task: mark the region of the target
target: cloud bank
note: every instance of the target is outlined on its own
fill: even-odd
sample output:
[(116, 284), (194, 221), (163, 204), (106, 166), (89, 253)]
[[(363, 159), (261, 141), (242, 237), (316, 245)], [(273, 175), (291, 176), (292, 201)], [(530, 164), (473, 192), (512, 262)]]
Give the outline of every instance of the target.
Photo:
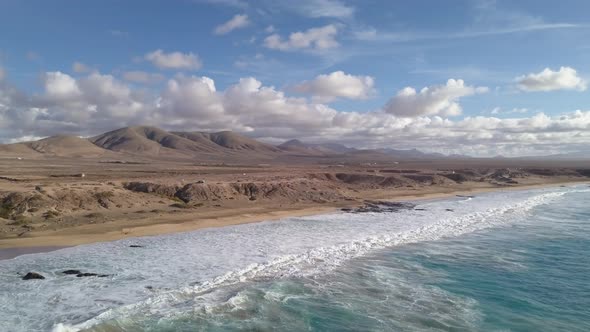
[(461, 114), (462, 108), (458, 102), (460, 98), (480, 93), (487, 93), (488, 87), (479, 87), (467, 86), (463, 80), (449, 79), (445, 85), (429, 87), (425, 87), (418, 92), (413, 87), (407, 87), (401, 90), (388, 102), (384, 108), (385, 112), (399, 116), (406, 117), (413, 117), (430, 115), (456, 116)]
[[(478, 93), (486, 92), (484, 88), (467, 85), (461, 80), (449, 80), (446, 84), (423, 88), (420, 92), (408, 87), (397, 93), (382, 109), (369, 112), (341, 112), (327, 105), (308, 98), (293, 97), (252, 77), (243, 78), (221, 91), (216, 88), (214, 80), (208, 77), (178, 75), (167, 81), (160, 91), (150, 92), (128, 85), (114, 76), (96, 72), (77, 78), (63, 72), (56, 71), (43, 74), (43, 88), (39, 93), (31, 94), (25, 93), (14, 87), (4, 75), (0, 81), (0, 141), (7, 142), (59, 134), (93, 135), (101, 132), (128, 125), (152, 125), (171, 130), (234, 130), (273, 142), (277, 142), (297, 137), (316, 142), (336, 141), (359, 147), (375, 147), (418, 148), (449, 153), (468, 153), (476, 155), (493, 155), (500, 153), (507, 155), (564, 152), (582, 149), (590, 143), (590, 111), (579, 110), (555, 116), (538, 113), (528, 118), (520, 114), (513, 118), (501, 118), (483, 116), (469, 117), (455, 121), (443, 114), (456, 114), (460, 99)], [(313, 80), (311, 86), (331, 77), (344, 77), (351, 80), (358, 77), (336, 72)], [(323, 94), (332, 97), (347, 90), (335, 90), (331, 87)]]

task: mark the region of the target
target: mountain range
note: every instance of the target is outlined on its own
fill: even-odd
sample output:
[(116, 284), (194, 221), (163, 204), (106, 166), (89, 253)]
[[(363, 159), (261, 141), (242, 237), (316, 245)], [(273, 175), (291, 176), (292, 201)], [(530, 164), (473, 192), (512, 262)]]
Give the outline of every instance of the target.
[(333, 158), (374, 160), (417, 159), (438, 159), (445, 158), (462, 159), (470, 157), (459, 155), (448, 156), (437, 153), (425, 153), (415, 149), (403, 150), (389, 148), (381, 149), (357, 149), (336, 143), (315, 144), (303, 142), (297, 139), (293, 139), (276, 146), (266, 143), (229, 131), (213, 132), (189, 132), (167, 131), (159, 128), (146, 126), (123, 127), (87, 139), (76, 136), (58, 135), (35, 141), (0, 145), (0, 157), (60, 157), (83, 158), (113, 158), (138, 157), (146, 159), (169, 159), (238, 161), (249, 160), (279, 160), (283, 158)]

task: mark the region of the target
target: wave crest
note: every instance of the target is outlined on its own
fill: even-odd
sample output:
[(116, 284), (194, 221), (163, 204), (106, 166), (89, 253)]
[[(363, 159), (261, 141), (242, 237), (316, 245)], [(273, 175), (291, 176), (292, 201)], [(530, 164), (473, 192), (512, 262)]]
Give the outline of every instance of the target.
[(254, 263), (245, 268), (229, 272), (197, 285), (163, 292), (140, 302), (108, 310), (91, 319), (76, 325), (57, 324), (52, 332), (70, 332), (84, 330), (106, 321), (117, 321), (126, 317), (141, 315), (158, 316), (171, 315), (177, 310), (178, 304), (200, 297), (217, 288), (232, 285), (243, 282), (271, 278), (306, 277), (329, 272), (351, 258), (361, 256), (373, 250), (394, 246), (425, 241), (432, 241), (446, 237), (455, 236), (499, 225), (507, 222), (527, 213), (532, 209), (537, 206), (563, 196), (566, 192), (550, 192), (531, 197), (523, 201), (500, 207), (489, 208), (481, 211), (444, 219), (407, 231), (368, 237), (364, 239), (340, 245), (315, 248), (300, 254), (280, 256), (265, 263)]

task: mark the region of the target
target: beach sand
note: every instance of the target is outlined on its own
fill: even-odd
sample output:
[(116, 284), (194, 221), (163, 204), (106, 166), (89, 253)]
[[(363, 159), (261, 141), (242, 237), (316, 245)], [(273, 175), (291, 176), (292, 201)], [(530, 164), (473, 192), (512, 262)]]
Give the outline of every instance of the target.
[[(274, 206), (245, 207), (228, 210), (212, 210), (208, 212), (199, 212), (187, 213), (180, 216), (171, 214), (147, 217), (141, 221), (121, 219), (114, 222), (98, 224), (89, 224), (50, 231), (33, 231), (28, 233), (26, 237), (17, 237), (0, 239), (0, 259), (10, 258), (27, 253), (50, 251), (65, 247), (98, 242), (111, 241), (127, 238), (166, 234), (191, 231), (205, 228), (220, 227), (264, 221), (269, 221), (292, 217), (298, 217), (336, 212), (345, 207), (353, 207), (358, 206), (359, 202), (344, 201), (334, 205), (316, 204), (293, 204), (287, 208)], [(431, 186), (411, 191), (403, 191), (373, 192), (366, 198), (396, 201), (409, 201), (435, 199), (440, 199), (457, 195), (473, 195), (486, 192), (508, 190), (520, 190), (570, 184), (589, 183), (585, 181), (562, 180), (543, 183), (505, 187), (478, 185), (480, 186), (467, 185), (460, 189)]]

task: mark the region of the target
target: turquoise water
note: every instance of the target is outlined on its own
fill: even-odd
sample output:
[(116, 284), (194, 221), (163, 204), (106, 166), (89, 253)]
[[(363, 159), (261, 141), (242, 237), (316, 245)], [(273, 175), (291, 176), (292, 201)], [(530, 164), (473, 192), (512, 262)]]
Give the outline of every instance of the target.
[(204, 309), (188, 312), (171, 319), (159, 317), (126, 327), (150, 331), (270, 331), (274, 329), (289, 331), (578, 331), (590, 331), (590, 193), (572, 193), (555, 203), (537, 207), (525, 218), (517, 222), (453, 238), (383, 249), (365, 256), (353, 259), (331, 272), (320, 276), (249, 282), (218, 290), (223, 301)]
[[(333, 214), (170, 235), (126, 240), (65, 249), (43, 254), (26, 255), (0, 262), (0, 331), (275, 331), (590, 331), (590, 189), (585, 186), (504, 192), (420, 203), (419, 210), (379, 214)], [(111, 274), (111, 278), (69, 278), (59, 273), (68, 268)], [(42, 272), (47, 280), (21, 282), (15, 275), (30, 270)], [(131, 249), (128, 244), (139, 244), (146, 247)]]

